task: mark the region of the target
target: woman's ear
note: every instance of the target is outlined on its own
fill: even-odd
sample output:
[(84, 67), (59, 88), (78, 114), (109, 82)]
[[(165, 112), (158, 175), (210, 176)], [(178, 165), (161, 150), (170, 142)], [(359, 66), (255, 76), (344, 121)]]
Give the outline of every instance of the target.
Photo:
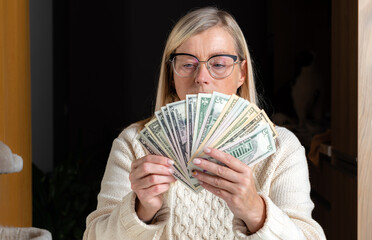
[(247, 62), (248, 61), (244, 60), (240, 63), (240, 76), (238, 82), (238, 88), (244, 84), (247, 74)]

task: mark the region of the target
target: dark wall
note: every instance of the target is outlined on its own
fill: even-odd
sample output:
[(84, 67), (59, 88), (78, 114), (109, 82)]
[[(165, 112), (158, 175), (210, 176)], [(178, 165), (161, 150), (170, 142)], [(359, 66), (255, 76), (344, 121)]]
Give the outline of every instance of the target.
[[(154, 1), (150, 2), (134, 1), (70, 1), (53, 1), (54, 17), (53, 29), (54, 91), (54, 162), (57, 164), (70, 157), (77, 157), (84, 161), (88, 159), (94, 163), (90, 168), (92, 178), (101, 179), (113, 139), (129, 124), (148, 117), (152, 114), (161, 57), (167, 36), (175, 22), (191, 9), (209, 5), (213, 5), (228, 11), (235, 17), (246, 37), (252, 56), (256, 73), (256, 85), (267, 104), (263, 106), (269, 116), (275, 117), (275, 113), (283, 113), (295, 119), (296, 115), (291, 97), (291, 86), (296, 80), (301, 62), (297, 56), (304, 51), (314, 51), (318, 56), (324, 89), (329, 89), (330, 69), (330, 1), (317, 0), (312, 2), (304, 1), (286, 0), (279, 3), (271, 0), (263, 1)], [(329, 99), (322, 105), (329, 106)], [(329, 107), (324, 115), (329, 114)]]
[(265, 3), (261, 1), (251, 1), (248, 8), (242, 7), (243, 1), (160, 1), (152, 1), (145, 4), (141, 1), (54, 1), (54, 88), (55, 102), (54, 107), (55, 125), (55, 162), (60, 162), (70, 156), (79, 156), (93, 160), (98, 170), (92, 171), (102, 174), (113, 140), (121, 131), (125, 127), (134, 122), (152, 115), (157, 81), (162, 53), (168, 33), (175, 22), (190, 9), (208, 5), (214, 5), (232, 13), (236, 18), (246, 36), (253, 55), (262, 74), (264, 66), (264, 59), (266, 46), (265, 13)]

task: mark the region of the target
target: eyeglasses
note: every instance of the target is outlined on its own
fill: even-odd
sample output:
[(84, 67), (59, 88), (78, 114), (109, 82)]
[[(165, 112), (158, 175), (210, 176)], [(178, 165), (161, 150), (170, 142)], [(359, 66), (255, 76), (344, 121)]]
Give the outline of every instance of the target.
[(192, 77), (199, 68), (201, 63), (206, 63), (206, 66), (211, 76), (216, 79), (222, 79), (228, 77), (233, 71), (234, 65), (242, 61), (237, 61), (238, 57), (236, 55), (222, 54), (216, 55), (211, 57), (206, 61), (201, 61), (196, 57), (190, 54), (183, 53), (170, 54), (170, 62), (172, 62), (173, 69), (176, 74), (181, 77)]

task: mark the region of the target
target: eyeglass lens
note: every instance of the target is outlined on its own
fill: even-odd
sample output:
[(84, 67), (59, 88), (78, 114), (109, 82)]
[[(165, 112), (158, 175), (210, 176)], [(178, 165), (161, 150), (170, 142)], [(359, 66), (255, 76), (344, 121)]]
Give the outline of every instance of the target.
[[(209, 72), (213, 77), (218, 78), (224, 78), (228, 76), (232, 73), (234, 66), (234, 62), (233, 58), (226, 56), (216, 56), (211, 58), (210, 58), (206, 64)], [(174, 57), (173, 62), (173, 66), (174, 70), (179, 76), (184, 77), (188, 77), (192, 76), (199, 67), (200, 63), (198, 59), (194, 57), (186, 55), (179, 55)]]

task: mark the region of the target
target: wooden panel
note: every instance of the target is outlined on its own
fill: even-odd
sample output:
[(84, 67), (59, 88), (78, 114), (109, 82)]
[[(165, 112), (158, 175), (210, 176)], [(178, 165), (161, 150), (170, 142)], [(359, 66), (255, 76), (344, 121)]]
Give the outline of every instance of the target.
[(358, 31), (359, 40), (358, 57), (358, 239), (363, 240), (372, 239), (372, 183), (372, 111), (372, 43), (372, 0), (359, 0), (359, 22)]
[(352, 240), (357, 239), (357, 179), (356, 174), (345, 171), (331, 164), (330, 158), (321, 154), (320, 159), (319, 166), (315, 166), (309, 161), (310, 178), (312, 190), (312, 198), (315, 204), (315, 208), (313, 212), (313, 217), (323, 228), (328, 240), (334, 240), (343, 239)]
[(328, 238), (333, 240), (343, 239), (352, 240), (357, 239), (357, 177), (347, 173), (339, 169), (335, 168), (331, 170), (332, 180), (332, 203), (331, 207), (332, 209), (331, 216), (332, 220), (331, 229), (332, 238)]
[(32, 225), (32, 196), (31, 173), (31, 115), (30, 92), (29, 29), (29, 11), (28, 0), (2, 0), (0, 3), (0, 140), (7, 144), (11, 148), (13, 152), (23, 157), (23, 169), (20, 173), (16, 173), (0, 175), (0, 225), (23, 227), (27, 227)]
[(358, 73), (357, 75), (358, 63), (358, 2), (353, 0), (332, 0), (332, 32), (331, 41), (332, 45), (331, 62), (331, 87), (332, 91), (331, 108), (332, 148), (339, 152), (349, 156), (355, 160), (357, 155), (357, 93)]

